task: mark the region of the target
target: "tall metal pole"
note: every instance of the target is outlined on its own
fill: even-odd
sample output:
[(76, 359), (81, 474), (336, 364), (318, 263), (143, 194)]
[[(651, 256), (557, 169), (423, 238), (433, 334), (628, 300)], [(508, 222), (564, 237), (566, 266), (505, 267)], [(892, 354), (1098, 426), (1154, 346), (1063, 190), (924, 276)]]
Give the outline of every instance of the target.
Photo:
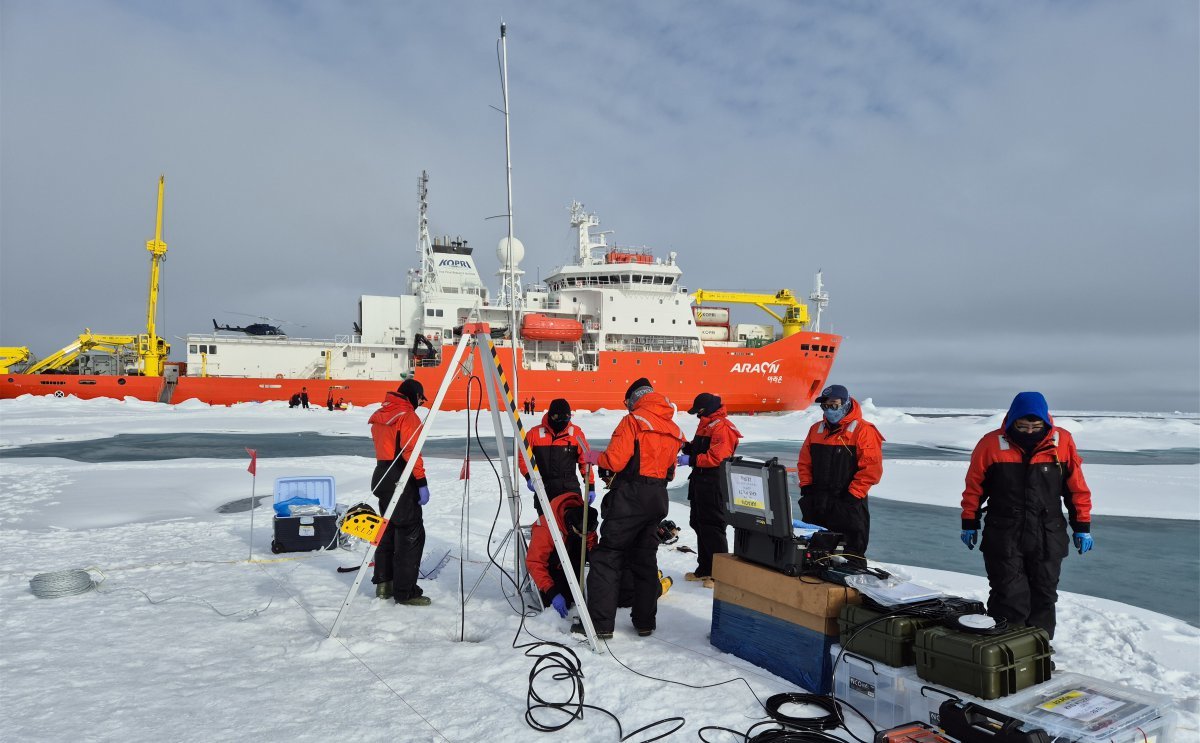
[[(506, 24), (502, 22), (500, 29), (502, 100), (505, 127), (507, 213), (507, 242), (506, 261), (509, 307), (509, 325), (511, 360), (511, 387), (514, 398), (519, 398), (517, 345), (519, 336), (517, 297), (516, 265), (514, 255), (514, 227), (511, 144), (507, 69)], [(519, 493), (518, 453), (514, 450), (512, 473), (512, 492)], [(523, 565), (518, 564), (515, 569), (518, 575), (522, 569)]]

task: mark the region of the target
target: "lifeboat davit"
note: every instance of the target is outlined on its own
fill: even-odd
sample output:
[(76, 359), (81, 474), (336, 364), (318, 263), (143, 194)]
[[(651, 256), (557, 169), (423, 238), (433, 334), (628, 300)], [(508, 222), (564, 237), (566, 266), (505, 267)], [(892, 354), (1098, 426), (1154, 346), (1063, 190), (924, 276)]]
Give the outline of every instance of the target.
[(524, 339), (549, 341), (572, 342), (580, 340), (583, 335), (583, 326), (580, 322), (565, 318), (554, 318), (539, 314), (533, 313), (523, 315), (521, 334)]

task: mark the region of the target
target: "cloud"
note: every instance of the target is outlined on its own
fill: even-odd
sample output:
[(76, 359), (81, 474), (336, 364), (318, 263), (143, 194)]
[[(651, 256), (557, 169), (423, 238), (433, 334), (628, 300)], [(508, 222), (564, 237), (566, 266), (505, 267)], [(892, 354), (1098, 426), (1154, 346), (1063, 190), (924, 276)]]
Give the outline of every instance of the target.
[[(1128, 386), (1094, 366), (1074, 367), (1064, 356), (1102, 360), (1114, 338), (1136, 342), (1146, 358), (1171, 360), (1168, 408), (1200, 408), (1197, 355), (1175, 351), (1200, 346), (1200, 176), (1197, 15), (1195, 3), (708, 3), (675, 2), (595, 4), (525, 3), (508, 17), (515, 218), (529, 276), (544, 275), (571, 255), (565, 207), (575, 197), (598, 211), (617, 242), (678, 251), (688, 287), (804, 293), (820, 267), (832, 296), (828, 320), (849, 338), (834, 374), (904, 375), (893, 355), (874, 350), (891, 339), (985, 351), (989, 340), (1015, 333), (1043, 350), (1065, 343), (1080, 351), (1045, 357), (1089, 392), (1081, 406), (1113, 408)], [(488, 4), (313, 3), (5, 3), (0, 12), (0, 341), (50, 352), (83, 330), (134, 333), (143, 321), (147, 265), (141, 246), (152, 233), (155, 177), (168, 174), (163, 322), (169, 335), (200, 331), (224, 310), (291, 319), (321, 337), (346, 331), (361, 294), (401, 294), (415, 258), (415, 182), (423, 168), (431, 173), (431, 218), (435, 233), (465, 236), (477, 247), (487, 281), (505, 206), (503, 136), (496, 57), (497, 11)]]

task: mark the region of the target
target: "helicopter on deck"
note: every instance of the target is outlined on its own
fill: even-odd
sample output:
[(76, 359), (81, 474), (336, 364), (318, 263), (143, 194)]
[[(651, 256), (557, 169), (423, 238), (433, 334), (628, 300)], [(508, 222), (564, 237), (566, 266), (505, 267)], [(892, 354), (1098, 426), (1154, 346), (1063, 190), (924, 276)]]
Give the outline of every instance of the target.
[(245, 326), (219, 325), (213, 318), (214, 331), (220, 331), (241, 332), (253, 336), (287, 337), (279, 325), (273, 323), (283, 322), (269, 317), (249, 315), (245, 313), (230, 313), (234, 314), (240, 314), (256, 318), (263, 321), (249, 324)]

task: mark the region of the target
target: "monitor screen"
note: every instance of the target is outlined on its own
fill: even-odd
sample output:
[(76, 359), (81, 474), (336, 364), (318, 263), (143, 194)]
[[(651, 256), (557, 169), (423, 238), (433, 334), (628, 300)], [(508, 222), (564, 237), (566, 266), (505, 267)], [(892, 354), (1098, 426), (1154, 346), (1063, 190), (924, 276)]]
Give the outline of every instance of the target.
[(744, 457), (733, 457), (722, 463), (720, 481), (723, 497), (726, 503), (728, 523), (735, 528), (759, 532), (780, 539), (792, 537), (791, 507), (787, 484), (787, 469), (775, 459), (765, 461)]

